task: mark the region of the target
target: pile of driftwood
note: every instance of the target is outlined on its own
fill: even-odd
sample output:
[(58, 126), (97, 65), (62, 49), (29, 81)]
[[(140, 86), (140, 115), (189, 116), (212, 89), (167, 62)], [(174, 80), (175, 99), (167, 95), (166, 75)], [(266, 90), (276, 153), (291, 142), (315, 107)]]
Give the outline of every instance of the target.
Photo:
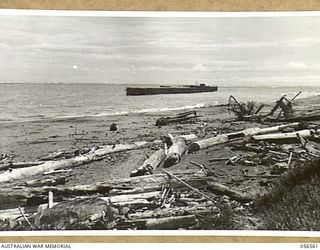
[[(74, 152), (59, 151), (33, 162), (14, 162), (8, 157), (3, 157), (0, 161), (0, 184), (35, 176), (33, 179), (13, 188), (4, 186), (0, 189), (0, 230), (82, 229), (196, 229), (200, 218), (220, 216), (222, 197), (232, 200), (241, 206), (256, 200), (254, 195), (232, 188), (217, 181), (213, 170), (199, 163), (189, 162), (198, 168), (190, 170), (170, 170), (171, 166), (180, 163), (186, 154), (196, 154), (202, 150), (219, 145), (233, 153), (233, 157), (208, 159), (211, 163), (223, 161), (227, 164), (249, 166), (266, 166), (269, 172), (253, 175), (243, 170), (243, 179), (252, 178), (264, 179), (259, 185), (272, 185), (269, 179), (277, 178), (288, 170), (316, 157), (320, 157), (320, 147), (319, 143), (320, 126), (298, 122), (282, 123), (275, 126), (265, 125), (227, 133), (219, 133), (199, 139), (195, 134), (179, 135), (174, 136), (170, 134), (152, 142), (143, 141), (129, 144), (120, 144), (81, 149)], [(104, 159), (115, 153), (141, 149), (145, 147), (157, 149), (130, 173), (130, 177), (123, 179), (112, 179), (86, 185), (67, 186), (68, 176), (75, 167)], [(261, 105), (258, 108), (253, 103), (246, 105), (240, 105), (238, 111), (244, 114), (242, 118), (259, 114)]]
[[(4, 172), (0, 173), (0, 184), (32, 176), (38, 177), (14, 188), (2, 188), (0, 192), (1, 207), (0, 214), (0, 229), (5, 230), (80, 229), (168, 229), (193, 228), (197, 226), (197, 216), (219, 213), (217, 206), (218, 197), (213, 194), (224, 194), (240, 202), (249, 202), (251, 198), (214, 181), (210, 178), (210, 174), (205, 169), (181, 171), (167, 171), (163, 169), (160, 174), (152, 174), (152, 170), (156, 169), (160, 165), (165, 168), (178, 163), (186, 152), (190, 141), (197, 139), (195, 134), (163, 137), (163, 141), (145, 142), (140, 142), (132, 144), (97, 147), (81, 155), (59, 159), (56, 153), (44, 160), (33, 163), (16, 163), (12, 162), (3, 164), (2, 168)], [(102, 159), (113, 153), (134, 150), (150, 145), (159, 144), (167, 145), (153, 154), (127, 179), (116, 179), (88, 185), (70, 186), (65, 186), (67, 176), (62, 177), (58, 174), (70, 172), (75, 167)]]
[(293, 105), (295, 99), (303, 92), (298, 92), (293, 98), (289, 99), (284, 95), (279, 99), (269, 112), (263, 113), (262, 111), (265, 106), (264, 104), (258, 104), (252, 101), (246, 103), (240, 102), (232, 95), (229, 97), (228, 108), (229, 113), (231, 112), (235, 114), (238, 120), (247, 121), (254, 121), (263, 123), (264, 122), (282, 122), (305, 121), (316, 120), (320, 119), (320, 114), (302, 115), (294, 115)]

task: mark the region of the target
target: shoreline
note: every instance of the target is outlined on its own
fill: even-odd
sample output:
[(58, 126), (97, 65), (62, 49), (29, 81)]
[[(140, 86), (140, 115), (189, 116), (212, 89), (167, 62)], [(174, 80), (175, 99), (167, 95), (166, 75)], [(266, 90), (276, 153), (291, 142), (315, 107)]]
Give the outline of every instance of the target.
[[(174, 111), (151, 113), (146, 113), (111, 116), (69, 119), (50, 121), (40, 121), (6, 124), (0, 124), (0, 153), (12, 154), (14, 162), (25, 161), (33, 162), (40, 158), (58, 151), (73, 152), (82, 148), (91, 148), (104, 145), (123, 144), (130, 144), (142, 141), (150, 142), (161, 139), (161, 137), (170, 134), (174, 135), (195, 134), (200, 138), (210, 138), (220, 133), (224, 134), (256, 127), (269, 127), (269, 124), (262, 124), (254, 122), (236, 121), (233, 115), (229, 115), (226, 106), (220, 105), (196, 109), (198, 117), (196, 122), (176, 123), (159, 127), (155, 125), (157, 119), (179, 113)], [(271, 167), (267, 165), (249, 165), (228, 164), (224, 161), (210, 161), (214, 159), (231, 159), (235, 154), (246, 155), (241, 149), (226, 150), (227, 145), (221, 144), (189, 154), (184, 154), (180, 162), (167, 169), (171, 172), (180, 171), (199, 171), (199, 167), (194, 166), (191, 162), (203, 165), (214, 173), (211, 179), (249, 196), (265, 195), (268, 191), (268, 187), (261, 186), (261, 178), (246, 178), (250, 176), (258, 176), (270, 173)], [(67, 180), (63, 187), (67, 188), (82, 185), (89, 185), (110, 180), (115, 180), (129, 178), (130, 172), (141, 166), (146, 159), (159, 148), (149, 144), (145, 147), (123, 152), (114, 153), (102, 160), (72, 168), (72, 171), (64, 175)], [(17, 190), (16, 188), (23, 190), (25, 182), (45, 178), (40, 174), (0, 184), (2, 190)], [(319, 96), (305, 99), (298, 99), (294, 106), (295, 110), (320, 109)], [(238, 215), (244, 218), (237, 227), (241, 229), (252, 229), (253, 227), (247, 219), (247, 211), (245, 210)], [(221, 200), (222, 204), (235, 206), (231, 200), (222, 196)], [(109, 127), (114, 121), (118, 127), (117, 131), (110, 131)], [(201, 132), (201, 127), (206, 123), (206, 132), (204, 136)], [(156, 168), (154, 174), (162, 173), (162, 168)], [(272, 103), (267, 103), (266, 110), (270, 108)]]

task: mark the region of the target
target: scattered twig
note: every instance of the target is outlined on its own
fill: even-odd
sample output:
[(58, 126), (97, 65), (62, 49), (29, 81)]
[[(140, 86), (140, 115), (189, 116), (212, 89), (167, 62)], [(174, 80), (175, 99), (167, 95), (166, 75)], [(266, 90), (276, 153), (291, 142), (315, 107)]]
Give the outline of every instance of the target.
[(291, 151), (290, 153), (287, 165), (288, 169), (290, 167), (293, 153)]
[(28, 225), (33, 229), (35, 229), (34, 226), (33, 226), (25, 215), (25, 214), (20, 206), (18, 208), (21, 214)]
[(207, 175), (208, 173), (206, 167), (202, 164), (197, 163), (192, 161), (190, 161), (190, 164), (192, 164), (198, 167)]

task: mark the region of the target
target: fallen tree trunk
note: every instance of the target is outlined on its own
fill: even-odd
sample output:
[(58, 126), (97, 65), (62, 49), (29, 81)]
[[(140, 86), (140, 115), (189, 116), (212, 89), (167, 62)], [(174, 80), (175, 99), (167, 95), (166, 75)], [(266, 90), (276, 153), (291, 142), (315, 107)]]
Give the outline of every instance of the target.
[(132, 171), (131, 170), (130, 177), (145, 175), (152, 174), (154, 169), (156, 169), (162, 162), (165, 158), (166, 157), (165, 152), (162, 148), (154, 153), (146, 160), (144, 162), (140, 167)]
[(163, 167), (167, 168), (180, 162), (183, 154), (184, 154), (187, 148), (185, 139), (181, 137), (174, 137), (172, 140), (172, 144), (168, 151), (168, 153), (164, 160), (164, 162)]
[(316, 121), (320, 120), (320, 114), (311, 114), (309, 115), (301, 115), (297, 116), (297, 115), (293, 117), (283, 118), (277, 118), (267, 117), (265, 120), (269, 122), (293, 122), (310, 121)]
[(38, 161), (36, 162), (13, 162), (0, 164), (0, 170), (7, 170), (11, 168), (11, 169), (18, 168), (23, 168), (33, 166), (37, 166), (44, 163), (44, 161)]
[(197, 141), (191, 144), (188, 148), (188, 152), (190, 153), (203, 149), (216, 145), (226, 143), (232, 140), (242, 138), (246, 136), (252, 136), (254, 135), (270, 133), (283, 130), (284, 129), (290, 127), (294, 127), (292, 128), (298, 127), (299, 123), (294, 123), (290, 124), (282, 125), (266, 128), (258, 128), (258, 127), (246, 129), (244, 130), (232, 133), (218, 135), (218, 136), (202, 140)]
[(302, 130), (294, 132), (284, 133), (269, 134), (263, 135), (256, 135), (252, 137), (255, 141), (266, 140), (274, 141), (285, 140), (298, 140), (297, 134), (298, 135), (304, 138), (310, 138), (317, 132), (314, 130), (305, 129), (307, 130)]
[(211, 181), (208, 181), (207, 185), (207, 189), (212, 192), (218, 194), (220, 194), (228, 196), (233, 199), (237, 201), (244, 202), (248, 202), (252, 200), (252, 197), (249, 196), (241, 193), (230, 188), (222, 184)]
[(19, 169), (10, 171), (0, 174), (0, 183), (10, 181), (15, 179), (19, 179), (31, 176), (45, 172), (63, 168), (70, 168), (75, 167), (95, 161), (100, 160), (104, 157), (111, 153), (120, 152), (135, 149), (140, 147), (148, 143), (143, 141), (144, 142), (140, 142), (133, 144), (120, 144), (112, 146), (106, 146), (89, 153), (69, 159), (60, 160), (56, 161), (48, 161), (42, 164), (36, 166)]
[(202, 140), (197, 141), (191, 144), (188, 148), (188, 153), (190, 153), (203, 149), (216, 145), (222, 144), (228, 142), (229, 140), (228, 135), (224, 134), (220, 135), (218, 135), (215, 137), (210, 138)]

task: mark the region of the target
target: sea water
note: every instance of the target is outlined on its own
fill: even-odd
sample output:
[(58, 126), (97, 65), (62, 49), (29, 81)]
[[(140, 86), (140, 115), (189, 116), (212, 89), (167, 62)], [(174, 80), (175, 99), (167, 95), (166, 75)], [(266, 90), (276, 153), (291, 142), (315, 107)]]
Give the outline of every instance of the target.
[(302, 98), (320, 94), (320, 85), (310, 86), (236, 86), (220, 86), (217, 92), (187, 94), (167, 95), (135, 96), (126, 96), (125, 88), (129, 85), (123, 84), (72, 84), (12, 83), (2, 83), (0, 86), (0, 122), (30, 121), (42, 119), (50, 119), (72, 117), (97, 116), (103, 116), (119, 114), (150, 112), (155, 112), (169, 110), (181, 110), (194, 107), (201, 107), (227, 103), (230, 95), (234, 96), (240, 101), (246, 101), (251, 100), (259, 102), (271, 102), (276, 100), (285, 94), (290, 98), (300, 91), (303, 93), (298, 98)]

